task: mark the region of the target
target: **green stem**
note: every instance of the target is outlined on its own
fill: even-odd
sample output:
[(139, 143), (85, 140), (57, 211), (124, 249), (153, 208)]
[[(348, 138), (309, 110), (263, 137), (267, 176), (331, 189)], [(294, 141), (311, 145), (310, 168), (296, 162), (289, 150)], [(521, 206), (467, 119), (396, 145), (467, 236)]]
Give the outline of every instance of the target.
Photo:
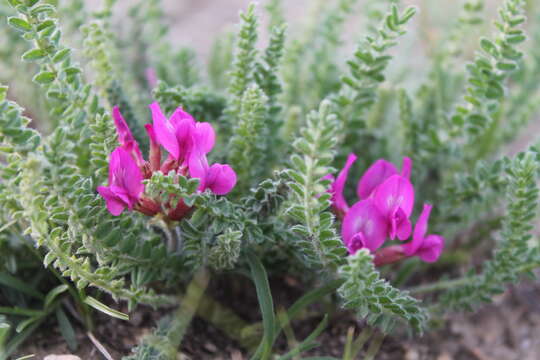
[(365, 357), (364, 360), (370, 360), (374, 359), (377, 354), (384, 339), (385, 335), (382, 333), (377, 333), (370, 344)]
[(443, 290), (465, 285), (470, 282), (475, 278), (473, 277), (464, 277), (464, 278), (449, 280), (437, 282), (436, 283), (419, 286), (408, 289), (411, 293), (418, 294), (426, 293), (436, 291)]
[[(408, 289), (411, 293), (418, 294), (450, 289), (457, 287), (466, 285), (474, 281), (478, 276), (473, 276), (471, 277), (465, 277), (457, 279), (442, 281), (431, 284), (424, 285)], [(528, 272), (540, 266), (540, 262), (528, 263), (530, 264), (523, 265), (518, 268), (518, 273)]]
[(182, 300), (182, 304), (174, 314), (170, 329), (167, 336), (171, 347), (177, 349), (180, 345), (188, 327), (197, 311), (203, 295), (208, 285), (210, 276), (208, 272), (205, 268), (201, 268), (196, 274), (188, 286), (186, 293)]

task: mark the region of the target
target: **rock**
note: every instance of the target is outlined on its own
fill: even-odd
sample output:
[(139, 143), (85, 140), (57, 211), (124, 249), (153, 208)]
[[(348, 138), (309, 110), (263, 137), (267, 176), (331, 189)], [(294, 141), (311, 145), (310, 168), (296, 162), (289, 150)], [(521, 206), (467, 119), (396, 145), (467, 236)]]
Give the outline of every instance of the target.
[(50, 354), (52, 355), (48, 355), (43, 359), (46, 360), (81, 360), (81, 358), (77, 356), (68, 354), (66, 355), (60, 355)]

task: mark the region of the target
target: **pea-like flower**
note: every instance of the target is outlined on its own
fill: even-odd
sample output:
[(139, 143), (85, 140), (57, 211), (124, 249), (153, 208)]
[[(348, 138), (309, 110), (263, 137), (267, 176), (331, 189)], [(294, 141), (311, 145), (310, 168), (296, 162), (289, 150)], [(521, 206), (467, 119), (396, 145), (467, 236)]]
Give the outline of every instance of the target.
[[(150, 141), (149, 161), (144, 159), (139, 147), (118, 107), (113, 107), (113, 117), (120, 145), (111, 155), (109, 167), (109, 186), (98, 186), (98, 192), (106, 201), (108, 210), (115, 216), (120, 215), (125, 208), (139, 211), (150, 216), (161, 213), (170, 220), (180, 220), (192, 209), (181, 199), (174, 200), (172, 195), (167, 203), (163, 204), (158, 200), (145, 196), (143, 180), (151, 178), (154, 172), (159, 171), (168, 174), (172, 171), (179, 175), (200, 179), (199, 191), (209, 190), (218, 195), (225, 195), (233, 189), (237, 179), (234, 170), (227, 164), (208, 164), (207, 155), (213, 148), (215, 143), (215, 131), (209, 123), (195, 121), (190, 114), (178, 107), (169, 119), (162, 112), (158, 103), (154, 102), (150, 106), (154, 124), (146, 124), (145, 128)], [(162, 147), (167, 151), (168, 157), (162, 162)]]
[[(332, 195), (332, 207), (338, 218), (343, 219), (341, 232), (344, 243), (351, 254), (365, 247), (375, 254), (375, 264), (381, 265), (397, 261), (410, 256), (418, 256), (426, 262), (435, 262), (441, 254), (444, 242), (444, 237), (437, 235), (431, 235), (425, 236), (431, 205), (425, 205), (413, 231), (410, 218), (414, 210), (415, 192), (414, 187), (410, 180), (412, 168), (412, 160), (406, 157), (403, 159), (401, 172), (391, 163), (383, 159), (378, 160), (369, 167), (362, 176), (357, 185), (357, 193), (360, 200), (349, 208), (343, 194), (349, 171), (357, 158), (355, 154), (350, 154), (343, 168), (335, 180), (330, 174), (324, 178), (332, 180), (329, 191)], [(386, 239), (407, 241), (410, 237), (413, 232), (413, 241), (400, 245), (384, 246)]]

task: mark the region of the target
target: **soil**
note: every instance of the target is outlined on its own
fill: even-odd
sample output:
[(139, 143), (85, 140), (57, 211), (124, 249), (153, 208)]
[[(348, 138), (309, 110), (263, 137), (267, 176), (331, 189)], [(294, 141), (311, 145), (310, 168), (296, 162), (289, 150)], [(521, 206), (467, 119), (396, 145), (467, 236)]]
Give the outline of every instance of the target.
[[(386, 337), (375, 359), (386, 360), (398, 359), (413, 360), (537, 360), (540, 353), (540, 305), (537, 300), (540, 295), (540, 283), (526, 281), (495, 298), (493, 304), (484, 306), (477, 313), (449, 314), (439, 327), (422, 337), (412, 337), (399, 333)], [(159, 318), (174, 310), (170, 308), (156, 310), (146, 307), (139, 307), (128, 322), (111, 318), (95, 311), (96, 327), (93, 332), (94, 337), (103, 345), (115, 360), (127, 355), (143, 336), (151, 332)], [(296, 339), (302, 339), (311, 333), (320, 321), (325, 310), (330, 310), (329, 325), (318, 339), (319, 347), (304, 355), (341, 357), (346, 341), (346, 335), (351, 327), (357, 336), (364, 327), (352, 313), (322, 308), (319, 303), (299, 321), (293, 321), (293, 331)], [(247, 351), (217, 327), (197, 316), (192, 322), (181, 347), (182, 359), (249, 359)], [(206, 293), (228, 308), (249, 324), (260, 321), (256, 299), (255, 290), (248, 281), (241, 278), (222, 277), (212, 282)], [(16, 356), (35, 354), (35, 359), (41, 359), (50, 354), (73, 354), (85, 359), (105, 359), (81, 328), (77, 328), (77, 336), (80, 346), (76, 352), (71, 352), (65, 344), (55, 323), (52, 319)], [(277, 309), (287, 307), (304, 292), (293, 278), (272, 279), (271, 286)], [(282, 334), (275, 345), (279, 352), (287, 352), (287, 338)], [(238, 285), (233, 288), (222, 286), (232, 281)], [(358, 359), (364, 358), (361, 352)], [(127, 311), (120, 305), (120, 310)]]

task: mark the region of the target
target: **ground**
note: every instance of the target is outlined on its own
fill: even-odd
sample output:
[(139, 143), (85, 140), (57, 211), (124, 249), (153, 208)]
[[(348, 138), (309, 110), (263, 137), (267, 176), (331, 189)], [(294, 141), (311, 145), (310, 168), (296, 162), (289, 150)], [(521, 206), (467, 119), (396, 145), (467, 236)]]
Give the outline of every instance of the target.
[[(450, 314), (438, 329), (420, 337), (411, 338), (403, 334), (386, 336), (376, 359), (387, 360), (395, 359), (420, 360), (536, 360), (540, 351), (540, 305), (537, 300), (540, 295), (540, 285), (536, 282), (524, 282), (516, 287), (510, 287), (508, 291), (495, 299), (493, 304), (484, 306), (475, 314)], [(142, 336), (151, 332), (157, 319), (174, 309), (161, 309), (157, 311), (141, 306), (131, 317), (129, 322), (118, 320), (96, 313), (96, 328), (92, 334), (110, 353), (114, 360), (128, 354)], [(184, 340), (181, 350), (184, 359), (248, 359), (245, 350), (223, 332), (200, 317), (196, 316)], [(348, 328), (354, 327), (357, 335), (363, 326), (349, 312), (336, 312), (331, 317), (329, 327), (319, 338), (320, 347), (311, 351), (310, 355), (342, 356)], [(208, 292), (211, 296), (218, 295), (221, 302), (232, 309), (244, 320), (250, 323), (258, 321), (258, 312), (250, 310), (256, 309), (255, 292), (249, 283), (243, 284), (247, 290), (237, 293), (240, 288), (224, 290), (223, 285), (227, 279), (211, 282)], [(35, 354), (37, 359), (42, 359), (49, 354), (72, 354), (64, 343), (59, 331), (52, 320), (46, 331), (39, 332), (17, 355)], [(289, 305), (294, 298), (303, 292), (291, 279), (274, 279), (271, 283), (276, 302), (276, 308)], [(79, 327), (78, 331), (79, 349), (74, 354), (85, 360), (103, 358), (88, 336)], [(294, 324), (294, 334), (301, 339), (310, 333), (321, 319), (320, 308)], [(283, 336), (278, 342), (277, 348), (286, 349), (286, 340)]]

